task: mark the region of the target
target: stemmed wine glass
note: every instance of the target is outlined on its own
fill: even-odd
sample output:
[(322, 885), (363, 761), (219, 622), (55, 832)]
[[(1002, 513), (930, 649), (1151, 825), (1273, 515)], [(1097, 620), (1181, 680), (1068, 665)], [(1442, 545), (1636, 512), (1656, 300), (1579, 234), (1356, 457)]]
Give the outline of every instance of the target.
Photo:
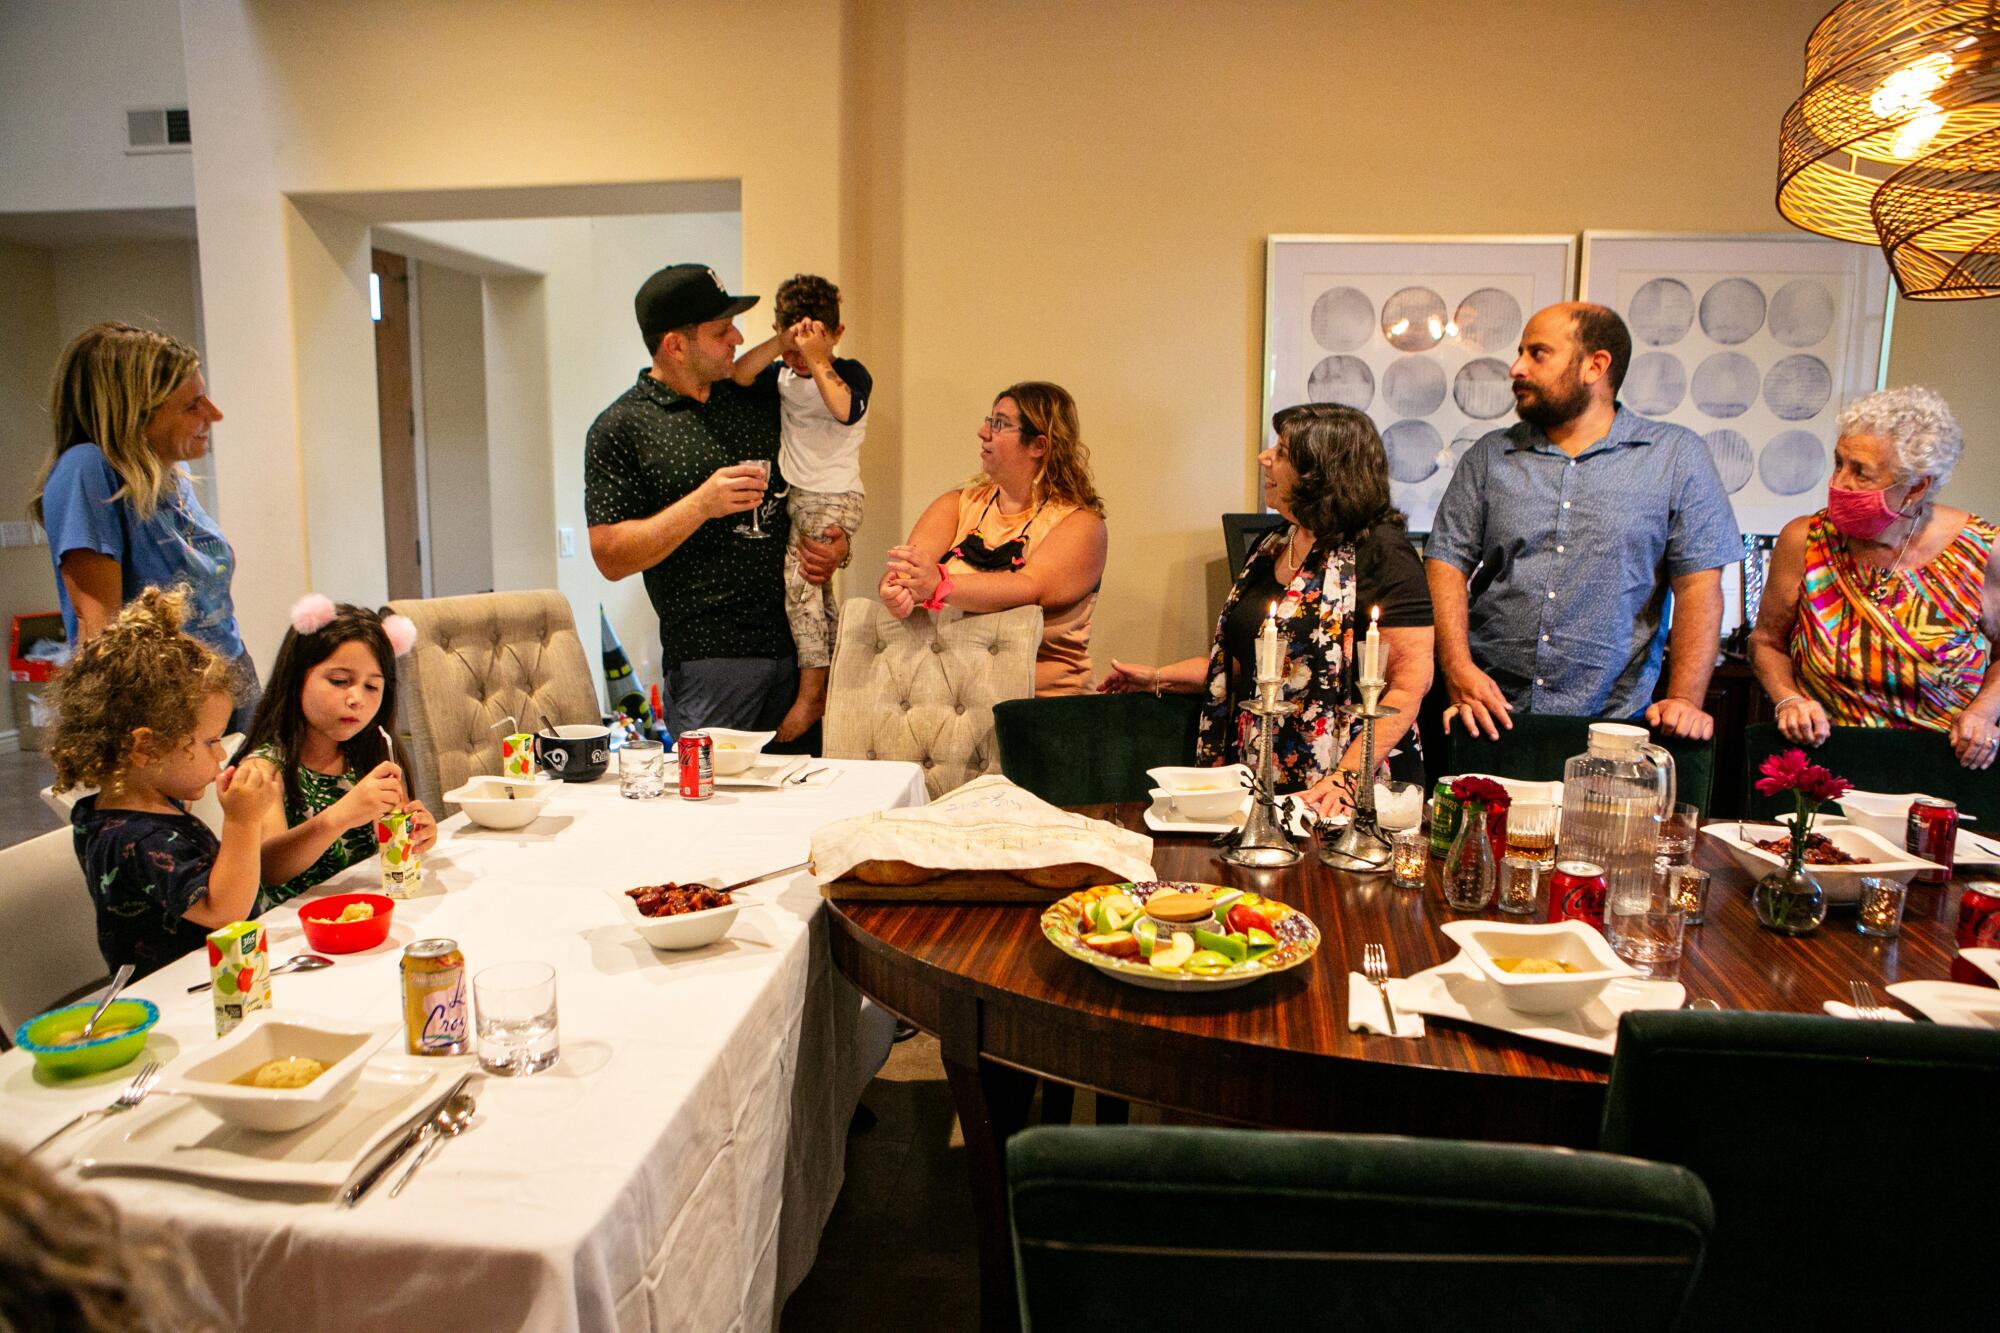
[[(739, 523), (734, 529), (736, 534), (754, 539), (765, 539), (771, 535), (761, 528), (761, 499), (759, 504), (750, 511), (748, 521)], [(762, 459), (749, 459), (740, 461), (739, 466), (754, 467), (760, 470), (768, 484), (770, 469), (769, 461)]]

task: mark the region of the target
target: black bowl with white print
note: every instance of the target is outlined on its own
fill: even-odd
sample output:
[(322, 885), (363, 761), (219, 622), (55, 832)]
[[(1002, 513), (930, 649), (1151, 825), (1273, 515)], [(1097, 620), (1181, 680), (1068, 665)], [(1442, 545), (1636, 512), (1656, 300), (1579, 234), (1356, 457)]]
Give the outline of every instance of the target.
[(538, 766), (566, 782), (588, 782), (600, 776), (607, 770), (609, 757), (609, 729), (603, 725), (581, 724), (566, 724), (536, 733), (534, 737), (534, 750)]

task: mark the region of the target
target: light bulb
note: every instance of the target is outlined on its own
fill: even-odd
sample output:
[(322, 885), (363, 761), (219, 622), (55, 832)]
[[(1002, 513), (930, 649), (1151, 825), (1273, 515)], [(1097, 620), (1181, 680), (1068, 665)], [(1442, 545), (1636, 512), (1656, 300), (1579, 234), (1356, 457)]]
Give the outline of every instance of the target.
[(1929, 97), (1949, 79), (1954, 67), (1951, 57), (1943, 53), (1933, 53), (1921, 57), (1886, 76), (1869, 98), (1870, 109), (1880, 120), (1904, 120), (1892, 142), (1891, 153), (1900, 160), (1916, 157), (1945, 125), (1947, 114)]

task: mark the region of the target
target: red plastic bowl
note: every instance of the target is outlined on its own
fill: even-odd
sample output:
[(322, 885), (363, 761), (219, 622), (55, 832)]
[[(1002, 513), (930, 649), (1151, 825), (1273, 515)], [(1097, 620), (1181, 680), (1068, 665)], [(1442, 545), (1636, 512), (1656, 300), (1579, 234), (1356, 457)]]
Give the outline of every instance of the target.
[[(351, 893), (328, 896), (300, 905), (299, 920), (308, 944), (316, 951), (331, 954), (351, 953), (376, 947), (388, 937), (395, 902), (386, 896), (370, 893)], [(371, 919), (344, 923), (336, 920), (348, 906), (356, 903), (366, 903), (374, 906), (375, 914)]]

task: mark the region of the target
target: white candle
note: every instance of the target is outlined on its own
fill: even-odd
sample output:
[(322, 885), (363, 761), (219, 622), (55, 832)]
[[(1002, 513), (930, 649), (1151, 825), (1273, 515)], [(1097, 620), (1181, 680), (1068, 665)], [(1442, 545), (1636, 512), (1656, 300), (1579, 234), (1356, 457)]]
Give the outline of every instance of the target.
[(1275, 619), (1276, 602), (1272, 602), (1267, 613), (1267, 619), (1258, 640), (1256, 658), (1256, 673), (1260, 680), (1278, 679), (1280, 658), (1277, 625)]
[(1371, 608), (1370, 625), (1364, 640), (1362, 659), (1361, 679), (1372, 684), (1382, 681), (1381, 639), (1379, 629), (1379, 606)]

